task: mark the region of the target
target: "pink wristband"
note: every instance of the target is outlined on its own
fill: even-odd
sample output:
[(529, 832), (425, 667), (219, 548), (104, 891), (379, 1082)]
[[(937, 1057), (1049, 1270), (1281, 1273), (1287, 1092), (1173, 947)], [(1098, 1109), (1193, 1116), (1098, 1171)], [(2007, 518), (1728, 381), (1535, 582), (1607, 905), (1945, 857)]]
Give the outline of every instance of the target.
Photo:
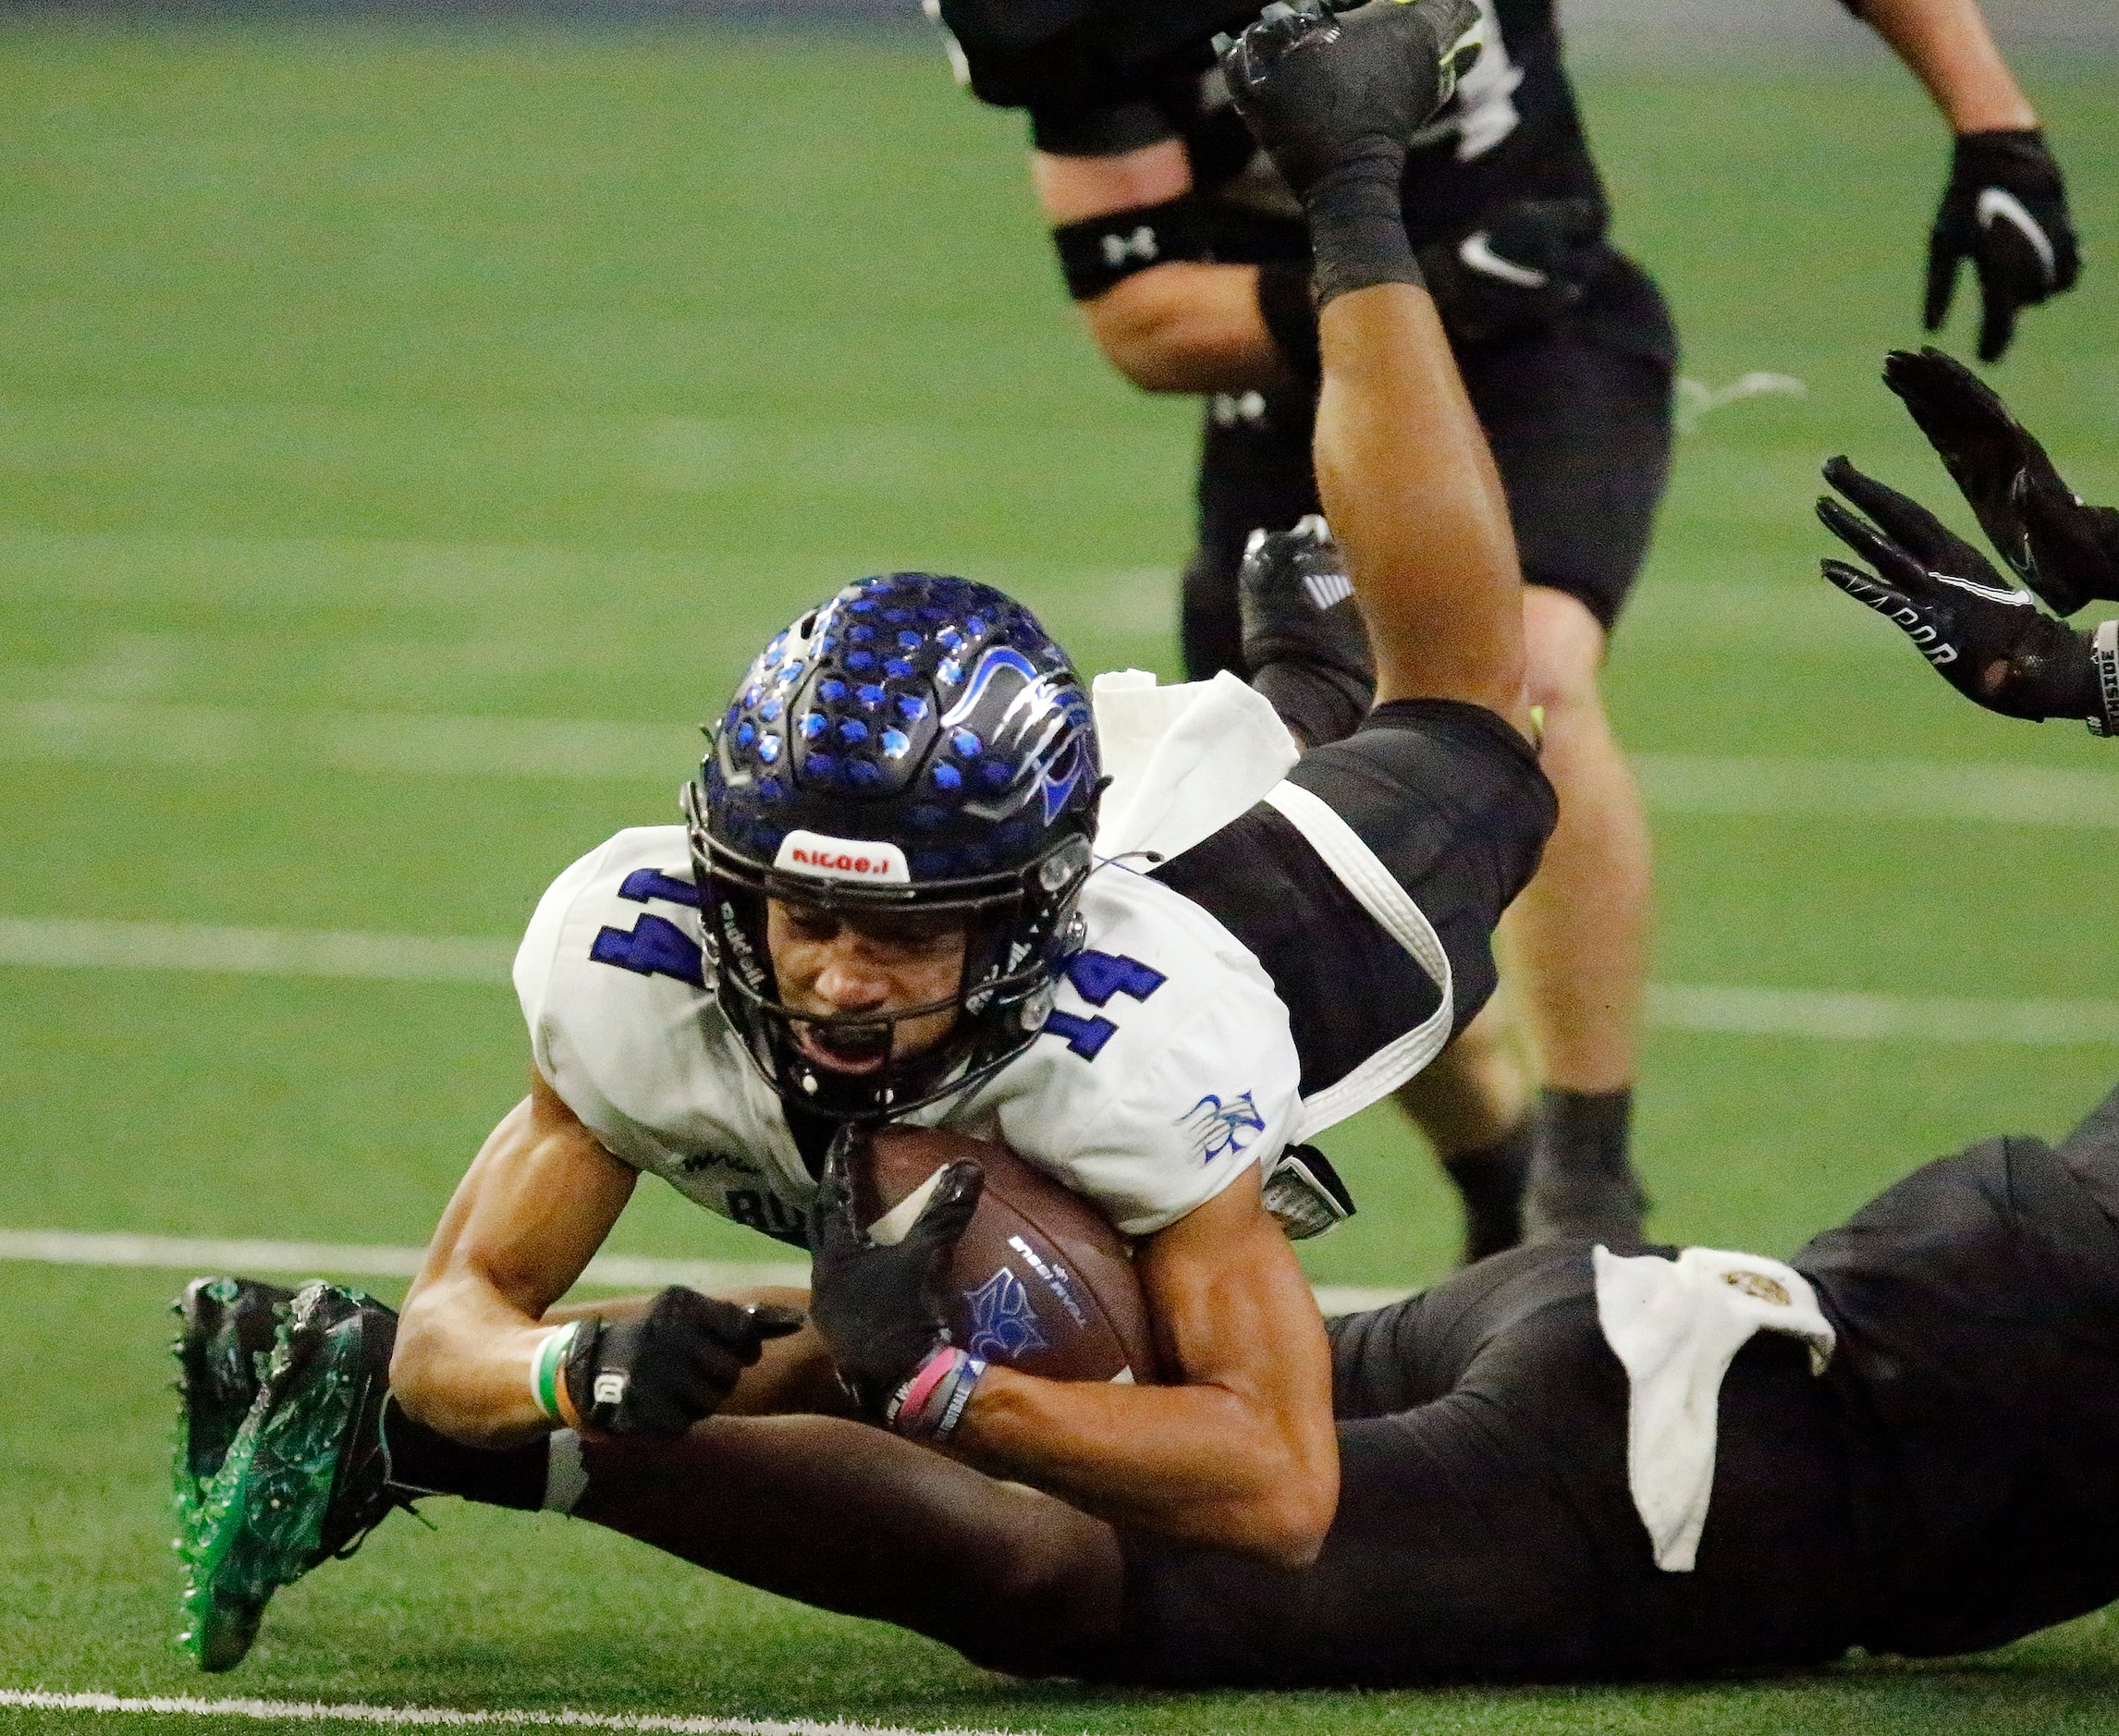
[(942, 1381), (955, 1371), (956, 1362), (965, 1354), (950, 1346), (943, 1346), (929, 1354), (900, 1390), (887, 1412), (887, 1420), (896, 1426), (901, 1417), (909, 1422), (917, 1419)]
[(914, 1440), (939, 1441), (954, 1430), (987, 1363), (952, 1346), (942, 1346), (929, 1355), (913, 1373), (887, 1409), (885, 1422), (898, 1433)]

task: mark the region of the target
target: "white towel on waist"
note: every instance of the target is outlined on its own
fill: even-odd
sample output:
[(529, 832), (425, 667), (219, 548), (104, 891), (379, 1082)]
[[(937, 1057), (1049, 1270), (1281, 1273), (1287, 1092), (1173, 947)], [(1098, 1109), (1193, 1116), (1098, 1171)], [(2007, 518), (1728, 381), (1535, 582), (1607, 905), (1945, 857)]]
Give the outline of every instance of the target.
[(1593, 1252), (1598, 1314), (1603, 1335), (1629, 1375), (1628, 1475), (1632, 1498), (1651, 1539), (1658, 1566), (1667, 1571), (1692, 1571), (1708, 1513), (1714, 1474), (1719, 1388), (1736, 1352), (1760, 1329), (1795, 1336), (1808, 1343), (1813, 1375), (1824, 1370), (1835, 1339), (1807, 1281), (1789, 1265), (1767, 1257), (1694, 1247), (1669, 1260), (1656, 1255), (1615, 1256), (1600, 1244)]

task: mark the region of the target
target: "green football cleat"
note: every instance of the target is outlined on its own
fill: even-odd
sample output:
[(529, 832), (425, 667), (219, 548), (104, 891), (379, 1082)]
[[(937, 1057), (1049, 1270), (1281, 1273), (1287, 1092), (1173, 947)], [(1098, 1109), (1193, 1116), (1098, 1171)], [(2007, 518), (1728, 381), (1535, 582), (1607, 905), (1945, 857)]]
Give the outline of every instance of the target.
[(228, 1669), (247, 1656), (270, 1597), (325, 1559), (349, 1554), (395, 1506), (410, 1506), (406, 1495), (390, 1487), (381, 1423), (396, 1324), (393, 1313), (355, 1290), (317, 1281), (297, 1292), (281, 1324), (261, 1389), (178, 1544), (186, 1571), (179, 1644), (208, 1672)]
[(293, 1291), (271, 1285), (227, 1276), (195, 1278), (171, 1305), (181, 1324), (173, 1349), (178, 1366), (179, 1417), (173, 1463), (174, 1490), (179, 1528), (190, 1531), (206, 1485), (216, 1474), (263, 1383), (263, 1368), (276, 1340), (277, 1312), (292, 1301)]

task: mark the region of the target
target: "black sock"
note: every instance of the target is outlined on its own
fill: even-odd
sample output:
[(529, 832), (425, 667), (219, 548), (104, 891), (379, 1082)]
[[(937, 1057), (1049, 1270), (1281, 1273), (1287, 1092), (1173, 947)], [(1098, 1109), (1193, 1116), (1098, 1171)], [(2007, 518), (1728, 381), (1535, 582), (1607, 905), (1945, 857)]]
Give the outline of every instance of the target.
[(1602, 1093), (1582, 1093), (1547, 1085), (1539, 1093), (1537, 1119), (1555, 1164), (1572, 1173), (1592, 1173), (1615, 1179), (1627, 1176), (1632, 1102), (1631, 1087)]
[(383, 1423), (391, 1485), (409, 1492), (453, 1495), (480, 1503), (536, 1511), (545, 1498), (549, 1452), (547, 1439), (541, 1438), (516, 1448), (491, 1449), (465, 1446), (411, 1419), (393, 1397), (386, 1401)]
[(1465, 1223), (1464, 1262), (1467, 1265), (1517, 1244), (1523, 1238), (1522, 1200), (1537, 1132), (1533, 1116), (1525, 1115), (1509, 1133), (1488, 1146), (1443, 1157), (1442, 1166), (1462, 1196)]

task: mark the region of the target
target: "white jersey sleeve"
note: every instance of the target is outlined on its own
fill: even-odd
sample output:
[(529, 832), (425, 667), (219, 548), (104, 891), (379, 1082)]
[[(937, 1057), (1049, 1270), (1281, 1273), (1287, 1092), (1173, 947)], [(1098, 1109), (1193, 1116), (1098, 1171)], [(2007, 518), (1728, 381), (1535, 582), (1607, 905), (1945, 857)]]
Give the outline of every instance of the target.
[(519, 950), (513, 974), (538, 1073), (609, 1152), (632, 1167), (659, 1174), (701, 1204), (782, 1238), (800, 1234), (802, 1211), (814, 1191), (776, 1098), (753, 1071), (704, 984), (699, 912), (683, 829), (668, 826), (623, 831), (569, 868), (543, 896)]

